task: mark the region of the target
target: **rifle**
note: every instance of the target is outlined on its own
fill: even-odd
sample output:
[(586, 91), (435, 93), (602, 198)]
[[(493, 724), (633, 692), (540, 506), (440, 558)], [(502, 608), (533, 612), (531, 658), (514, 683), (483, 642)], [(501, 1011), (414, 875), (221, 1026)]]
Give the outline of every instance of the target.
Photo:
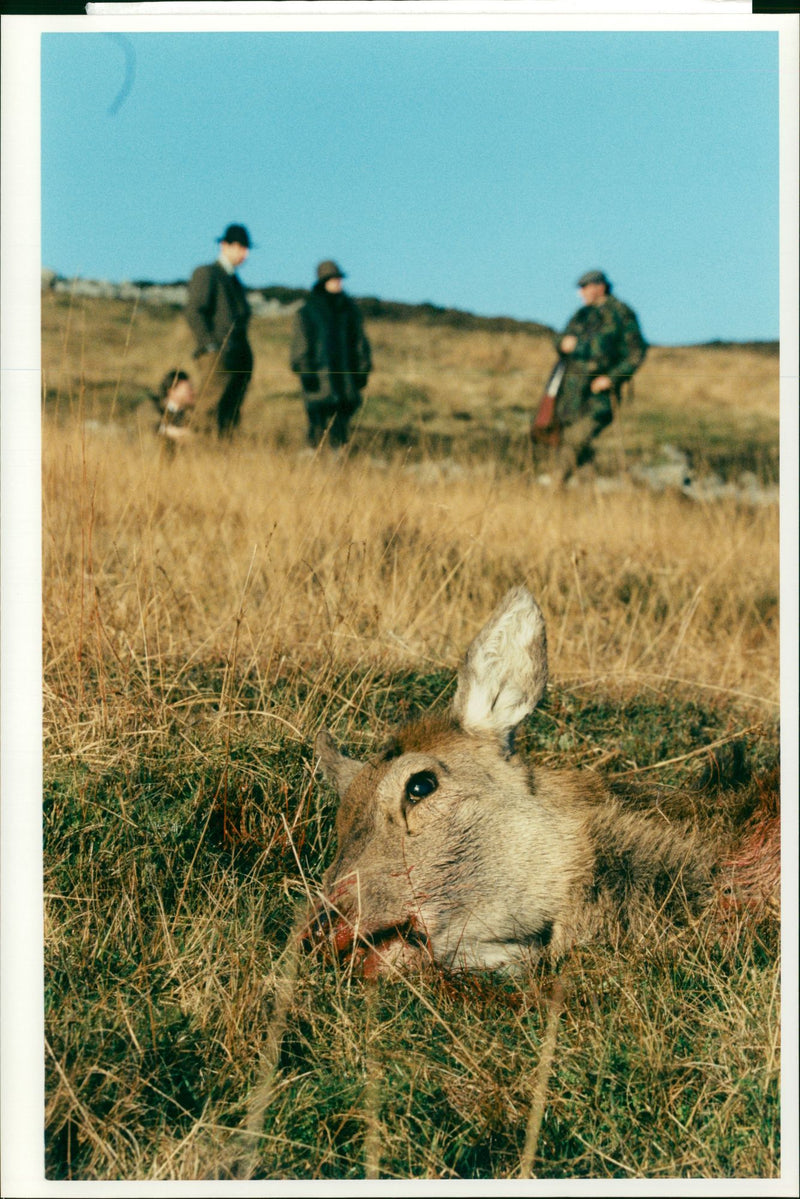
[(531, 424), (530, 435), (534, 442), (555, 448), (559, 447), (561, 440), (561, 425), (556, 415), (556, 401), (561, 388), (567, 367), (567, 360), (560, 356), (551, 372), (537, 410)]

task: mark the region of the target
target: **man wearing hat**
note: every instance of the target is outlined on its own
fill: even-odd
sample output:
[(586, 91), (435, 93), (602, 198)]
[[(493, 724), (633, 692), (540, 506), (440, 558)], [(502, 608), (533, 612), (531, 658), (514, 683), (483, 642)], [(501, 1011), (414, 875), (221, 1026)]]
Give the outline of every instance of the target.
[(603, 271), (591, 270), (582, 275), (577, 283), (583, 303), (556, 340), (556, 349), (568, 365), (556, 402), (556, 417), (563, 430), (557, 468), (558, 482), (563, 486), (577, 467), (589, 462), (594, 456), (593, 441), (612, 420), (622, 385), (633, 376), (645, 357), (647, 347), (634, 311), (612, 294), (612, 286)]
[(342, 289), (344, 273), (333, 260), (325, 260), (317, 266), (317, 279), (307, 300), (295, 315), (290, 357), (291, 369), (300, 376), (308, 421), (308, 441), (317, 447), (327, 429), (330, 446), (335, 448), (344, 445), (348, 439), (350, 419), (362, 404), (361, 392), (366, 385), (371, 366), (371, 351), (357, 304)]
[(250, 309), (245, 290), (235, 271), (247, 259), (251, 246), (249, 233), (242, 224), (230, 224), (218, 240), (219, 256), (214, 263), (198, 267), (190, 278), (185, 316), (197, 342), (194, 356), (198, 363), (199, 377), (195, 423), (206, 432), (217, 431), (220, 436), (230, 435), (239, 423), (241, 407), (253, 370), (253, 354), (247, 337)]

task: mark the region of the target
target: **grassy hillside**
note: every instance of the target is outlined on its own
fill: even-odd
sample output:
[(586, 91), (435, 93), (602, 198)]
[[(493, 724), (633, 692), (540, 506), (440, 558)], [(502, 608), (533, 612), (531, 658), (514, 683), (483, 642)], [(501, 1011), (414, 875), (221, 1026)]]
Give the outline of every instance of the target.
[[(169, 365), (190, 365), (188, 333), (178, 311), (43, 296), (43, 464), (47, 1167), (51, 1179), (368, 1178), (633, 1178), (776, 1178), (780, 1172), (780, 957), (776, 910), (615, 946), (594, 945), (520, 980), (431, 976), (369, 984), (314, 954), (298, 953), (290, 931), (335, 851), (334, 799), (314, 774), (313, 737), (322, 722), (355, 754), (372, 751), (398, 719), (446, 704), (462, 650), (507, 586), (526, 580), (547, 618), (552, 678), (545, 703), (521, 731), (520, 745), (537, 760), (649, 780), (665, 820), (676, 810), (721, 830), (737, 828), (760, 803), (775, 804), (779, 788), (778, 509), (640, 490), (607, 494), (587, 486), (558, 497), (536, 483), (525, 440), (530, 411), (553, 357), (548, 341), (532, 333), (370, 320), (376, 368), (350, 456), (304, 455), (302, 406), (287, 365), (288, 321), (255, 322), (256, 371), (240, 437), (229, 446), (200, 443), (168, 460), (159, 452), (148, 394)], [(668, 441), (733, 471), (747, 462), (769, 477), (776, 470), (777, 359), (750, 346), (652, 350), (622, 424), (626, 453), (644, 458)], [(557, 1037), (550, 1071), (544, 1070), (548, 1030)]]
[[(550, 338), (540, 327), (472, 318), (453, 323), (432, 322), (424, 308), (399, 320), (394, 307), (365, 304), (375, 366), (360, 419), (356, 446), (383, 453), (399, 450), (416, 456), (480, 453), (521, 466), (528, 457), (527, 429), (555, 356)], [(620, 437), (628, 462), (658, 460), (661, 445), (668, 442), (688, 452), (697, 471), (712, 468), (727, 478), (752, 469), (765, 481), (775, 481), (778, 469), (778, 361), (776, 345), (718, 345), (651, 349), (617, 427), (600, 442), (599, 470), (618, 470)], [(192, 340), (180, 310), (110, 300), (78, 299), (46, 291), (43, 296), (43, 350), (47, 411), (60, 415), (80, 409), (91, 419), (130, 422), (134, 412), (150, 421), (153, 409), (146, 399), (170, 366), (191, 370)], [(288, 369), (291, 318), (254, 320), (251, 337), (257, 362), (244, 416), (244, 433), (277, 446), (300, 447), (304, 433), (304, 418), (297, 380)], [(390, 311), (379, 320), (368, 313)]]

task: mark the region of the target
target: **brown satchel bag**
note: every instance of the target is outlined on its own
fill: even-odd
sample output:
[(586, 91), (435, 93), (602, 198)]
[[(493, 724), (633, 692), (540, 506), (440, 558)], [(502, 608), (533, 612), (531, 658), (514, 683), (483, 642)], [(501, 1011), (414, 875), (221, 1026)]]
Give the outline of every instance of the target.
[(566, 364), (563, 359), (559, 359), (550, 375), (545, 391), (531, 424), (530, 433), (531, 439), (538, 444), (556, 448), (561, 444), (561, 425), (556, 414), (556, 401), (566, 369)]

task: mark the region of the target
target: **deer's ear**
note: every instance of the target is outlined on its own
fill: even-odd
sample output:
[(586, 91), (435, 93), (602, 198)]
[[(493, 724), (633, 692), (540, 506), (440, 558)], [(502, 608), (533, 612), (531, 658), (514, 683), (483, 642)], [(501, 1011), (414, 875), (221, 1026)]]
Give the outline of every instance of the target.
[(343, 797), (356, 775), (362, 768), (362, 763), (340, 752), (333, 737), (326, 728), (321, 728), (315, 740), (315, 752), (325, 778), (336, 790), (340, 797)]
[(514, 731), (520, 722), (533, 711), (543, 694), (547, 680), (547, 651), (545, 622), (539, 606), (526, 587), (519, 586), (508, 593), (470, 645), (459, 671), (457, 691), (452, 704), (453, 715), (466, 733), (495, 734), (508, 749), (512, 744)]

